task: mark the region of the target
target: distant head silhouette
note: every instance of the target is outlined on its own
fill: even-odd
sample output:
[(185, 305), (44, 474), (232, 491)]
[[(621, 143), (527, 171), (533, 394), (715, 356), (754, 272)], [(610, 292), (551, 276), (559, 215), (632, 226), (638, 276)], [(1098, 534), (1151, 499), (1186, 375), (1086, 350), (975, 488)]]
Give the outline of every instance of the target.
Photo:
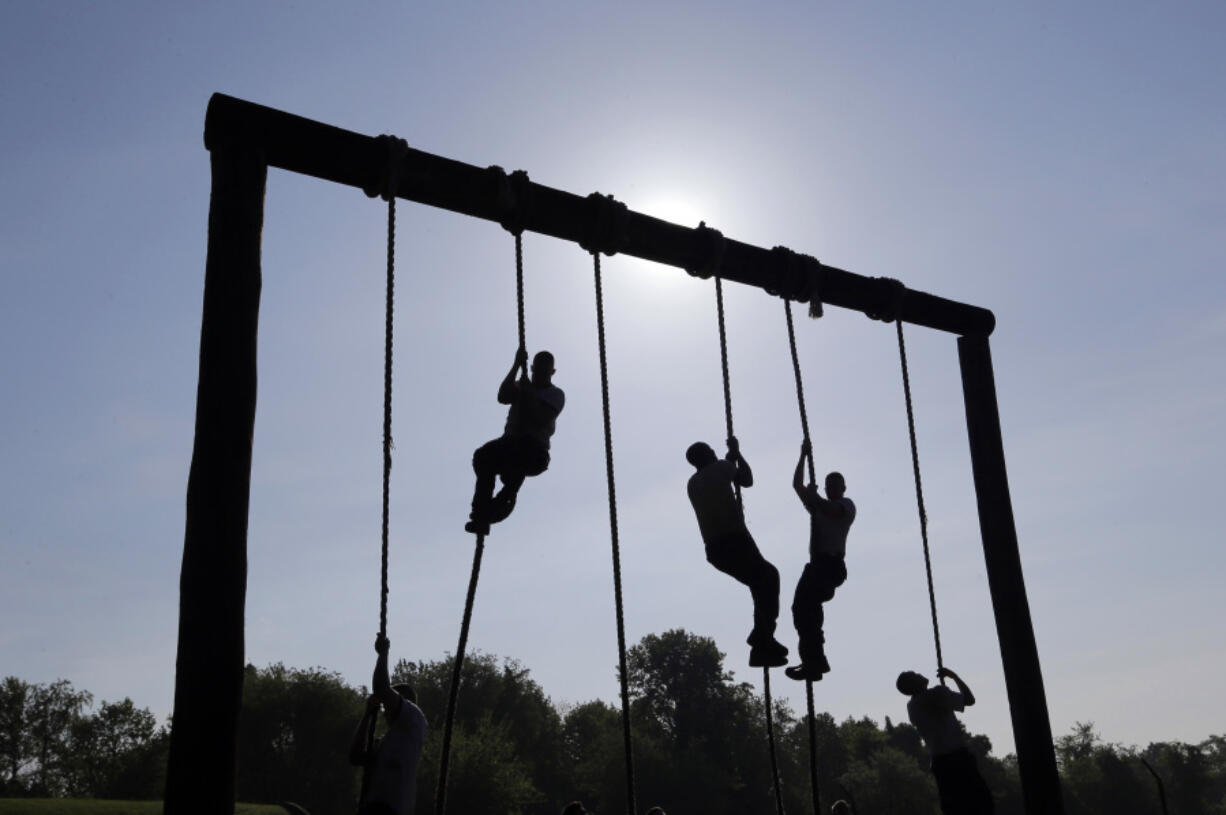
[(555, 360), (553, 355), (548, 351), (540, 351), (534, 357), (532, 362), (530, 379), (534, 385), (541, 386), (550, 385), (552, 376), (555, 372)]
[(695, 442), (686, 450), (686, 458), (689, 463), (699, 469), (703, 468), (715, 461), (718, 457), (712, 448), (707, 444), (703, 442)]
[(900, 673), (896, 681), (896, 686), (899, 691), (905, 695), (909, 696), (913, 696), (926, 690), (929, 684), (929, 680), (922, 675), (912, 671), (905, 671)]
[(666, 815), (665, 811), (659, 806), (655, 806), (647, 811), (646, 815)]
[(392, 684), (392, 688), (404, 699), (415, 704), (417, 703), (417, 696), (412, 685), (406, 683)]
[(562, 811), (561, 815), (588, 815), (588, 811), (584, 807), (582, 803), (578, 801), (573, 801), (566, 806)]
[(829, 473), (825, 479), (825, 487), (829, 500), (837, 500), (843, 497), (846, 491), (846, 483), (844, 477), (840, 472), (835, 471)]
[(843, 800), (838, 800), (831, 806), (831, 815), (851, 815), (852, 811), (849, 804)]

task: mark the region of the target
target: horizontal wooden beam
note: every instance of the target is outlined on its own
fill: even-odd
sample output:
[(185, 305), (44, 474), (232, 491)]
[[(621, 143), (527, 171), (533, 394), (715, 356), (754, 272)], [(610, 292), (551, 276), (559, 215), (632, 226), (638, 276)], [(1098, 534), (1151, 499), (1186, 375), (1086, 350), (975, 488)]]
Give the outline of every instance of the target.
[[(903, 287), (898, 281), (855, 274), (788, 251), (767, 249), (731, 239), (722, 239), (718, 272), (723, 279), (749, 285), (793, 300), (808, 300), (814, 291), (823, 303), (962, 335), (988, 336), (996, 325), (989, 310)], [(213, 94), (207, 110), (204, 141), (209, 150), (225, 146), (261, 149), (268, 165), (367, 190), (380, 189), (387, 172), (389, 152), (385, 141), (221, 94)], [(507, 219), (507, 180), (501, 173), (410, 148), (400, 161), (396, 194), (399, 198), (497, 222)], [(714, 234), (694, 227), (678, 225), (631, 210), (617, 212), (618, 228), (613, 248), (621, 253), (685, 270), (711, 265)], [(608, 221), (608, 208), (602, 201), (527, 181), (515, 186), (516, 200), (524, 202), (514, 213), (525, 230), (591, 246), (596, 224)]]

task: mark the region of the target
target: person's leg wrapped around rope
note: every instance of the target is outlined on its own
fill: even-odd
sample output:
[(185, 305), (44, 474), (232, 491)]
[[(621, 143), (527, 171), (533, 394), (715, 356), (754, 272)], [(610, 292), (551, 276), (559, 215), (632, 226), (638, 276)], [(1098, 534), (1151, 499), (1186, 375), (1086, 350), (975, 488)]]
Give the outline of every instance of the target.
[[(550, 459), (548, 450), (536, 440), (526, 436), (504, 436), (487, 443), (474, 452), (473, 465), (477, 480), (472, 506), (471, 518), (474, 526), (485, 526), (505, 520), (514, 508), (518, 492), (526, 477), (539, 475), (547, 469)], [(504, 486), (494, 495), (495, 479), (500, 479)]]
[(754, 627), (746, 641), (751, 647), (750, 666), (776, 666), (786, 664), (787, 648), (774, 638), (779, 608), (780, 579), (778, 569), (765, 559), (747, 530), (724, 536), (706, 547), (707, 561), (720, 571), (732, 577), (750, 589), (754, 605)]
[(474, 522), (486, 522), (497, 476), (503, 471), (503, 462), (507, 455), (506, 451), (508, 440), (505, 436), (490, 441), (475, 450), (472, 459), (472, 464), (476, 480), (470, 516)]
[(797, 585), (792, 606), (793, 621), (798, 635), (798, 649), (802, 664), (799, 670), (789, 669), (788, 675), (793, 678), (808, 679), (820, 679), (822, 674), (830, 670), (824, 651), (824, 611), (823, 604), (833, 598), (836, 588), (845, 582), (847, 574), (844, 560), (830, 555), (817, 555), (810, 564), (806, 564)]

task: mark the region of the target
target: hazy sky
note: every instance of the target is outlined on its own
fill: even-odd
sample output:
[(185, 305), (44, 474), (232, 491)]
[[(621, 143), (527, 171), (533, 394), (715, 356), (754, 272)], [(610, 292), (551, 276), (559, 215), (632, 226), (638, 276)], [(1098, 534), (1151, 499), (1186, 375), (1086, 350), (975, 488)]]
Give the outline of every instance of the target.
[[(9, 2), (0, 7), (0, 383), (0, 673), (39, 683), (65, 678), (103, 698), (171, 712), (186, 478), (191, 454), (210, 176), (201, 134), (209, 95), (216, 90), (366, 134), (395, 133), (417, 148), (482, 166), (496, 163), (580, 196), (599, 189), (638, 209), (763, 246), (786, 245), (837, 266), (994, 310), (992, 344), (1013, 502), (1054, 732), (1091, 719), (1108, 741), (1198, 740), (1225, 731), (1220, 692), (1226, 661), (1220, 509), (1226, 399), (1226, 11), (1219, 3), (822, 3), (214, 4)], [(267, 187), (247, 608), (247, 660), (333, 668), (355, 684), (368, 682), (378, 621), (384, 206), (356, 190), (272, 169)], [(505, 415), (494, 395), (516, 347), (512, 239), (495, 224), (403, 203), (399, 212), (390, 624), (394, 658), (439, 659), (455, 648), (474, 539), (463, 532), (472, 486), (471, 449), (500, 433)], [(616, 701), (616, 644), (590, 259), (574, 245), (526, 235), (527, 344), (557, 354), (557, 383), (568, 392), (548, 473), (526, 483), (516, 513), (489, 537), (469, 647), (521, 660), (556, 702)], [(715, 638), (738, 679), (761, 683), (742, 646), (751, 618), (749, 592), (708, 565), (685, 492), (687, 444), (724, 437), (713, 287), (671, 269), (616, 256), (605, 261), (606, 308), (628, 641), (679, 626)], [(900, 669), (935, 665), (893, 328), (835, 308), (798, 326), (818, 468), (843, 470), (860, 514), (848, 540), (849, 579), (826, 611), (832, 673), (816, 687), (817, 705), (835, 716), (905, 717), (893, 680)], [(908, 340), (945, 657), (982, 700), (965, 719), (1004, 755), (1013, 745), (975, 511), (954, 338), (911, 328)], [(779, 301), (730, 284), (726, 293), (736, 430), (758, 481), (745, 495), (750, 529), (783, 576), (782, 640), (795, 646), (786, 606), (807, 554), (807, 517), (789, 487), (801, 434)], [(773, 688), (803, 712), (803, 686), (778, 676)]]

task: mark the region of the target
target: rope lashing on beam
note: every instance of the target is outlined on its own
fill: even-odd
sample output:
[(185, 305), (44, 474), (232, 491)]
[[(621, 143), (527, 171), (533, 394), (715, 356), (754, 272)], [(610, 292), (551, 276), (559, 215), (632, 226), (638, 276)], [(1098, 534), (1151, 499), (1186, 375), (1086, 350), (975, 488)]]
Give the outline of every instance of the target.
[(629, 210), (625, 203), (617, 201), (612, 195), (604, 195), (598, 192), (592, 192), (586, 199), (588, 210), (588, 230), (579, 243), (584, 250), (594, 255), (600, 253), (611, 256), (622, 250), (628, 241)]
[(872, 307), (865, 310), (865, 315), (870, 319), (886, 322), (900, 322), (902, 317), (902, 306), (907, 291), (905, 286), (902, 282), (895, 279), (883, 277), (872, 278), (876, 291), (876, 302)]
[(382, 161), (378, 167), (372, 168), (367, 181), (363, 186), (364, 193), (371, 198), (380, 197), (389, 203), (393, 202), (399, 189), (400, 178), (402, 173), (404, 160), (410, 150), (406, 141), (392, 135), (384, 134), (375, 138), (376, 143), (383, 145), (385, 153)]
[(821, 294), (823, 273), (823, 267), (817, 259), (809, 255), (796, 252), (785, 246), (776, 246), (771, 251), (771, 257), (776, 284), (767, 289), (767, 293), (779, 296), (786, 300), (792, 300), (809, 303), (809, 317), (816, 319), (823, 315)]
[(593, 233), (597, 234), (586, 246), (593, 259), (604, 436), (608, 498), (609, 503), (611, 548), (614, 582), (616, 620), (619, 664), (619, 677), (628, 815), (633, 815), (637, 812), (631, 729), (623, 597), (612, 438), (602, 279), (599, 247), (605, 247), (606, 254), (612, 254), (609, 248), (617, 249), (601, 232), (605, 225), (616, 220), (616, 201), (594, 193), (589, 199), (597, 207), (593, 221)]
[(702, 220), (695, 231), (698, 241), (692, 256), (693, 260), (686, 266), (686, 270), (689, 275), (702, 279), (709, 279), (714, 275), (718, 275), (721, 268), (726, 248), (726, 240), (719, 230), (709, 227)]

